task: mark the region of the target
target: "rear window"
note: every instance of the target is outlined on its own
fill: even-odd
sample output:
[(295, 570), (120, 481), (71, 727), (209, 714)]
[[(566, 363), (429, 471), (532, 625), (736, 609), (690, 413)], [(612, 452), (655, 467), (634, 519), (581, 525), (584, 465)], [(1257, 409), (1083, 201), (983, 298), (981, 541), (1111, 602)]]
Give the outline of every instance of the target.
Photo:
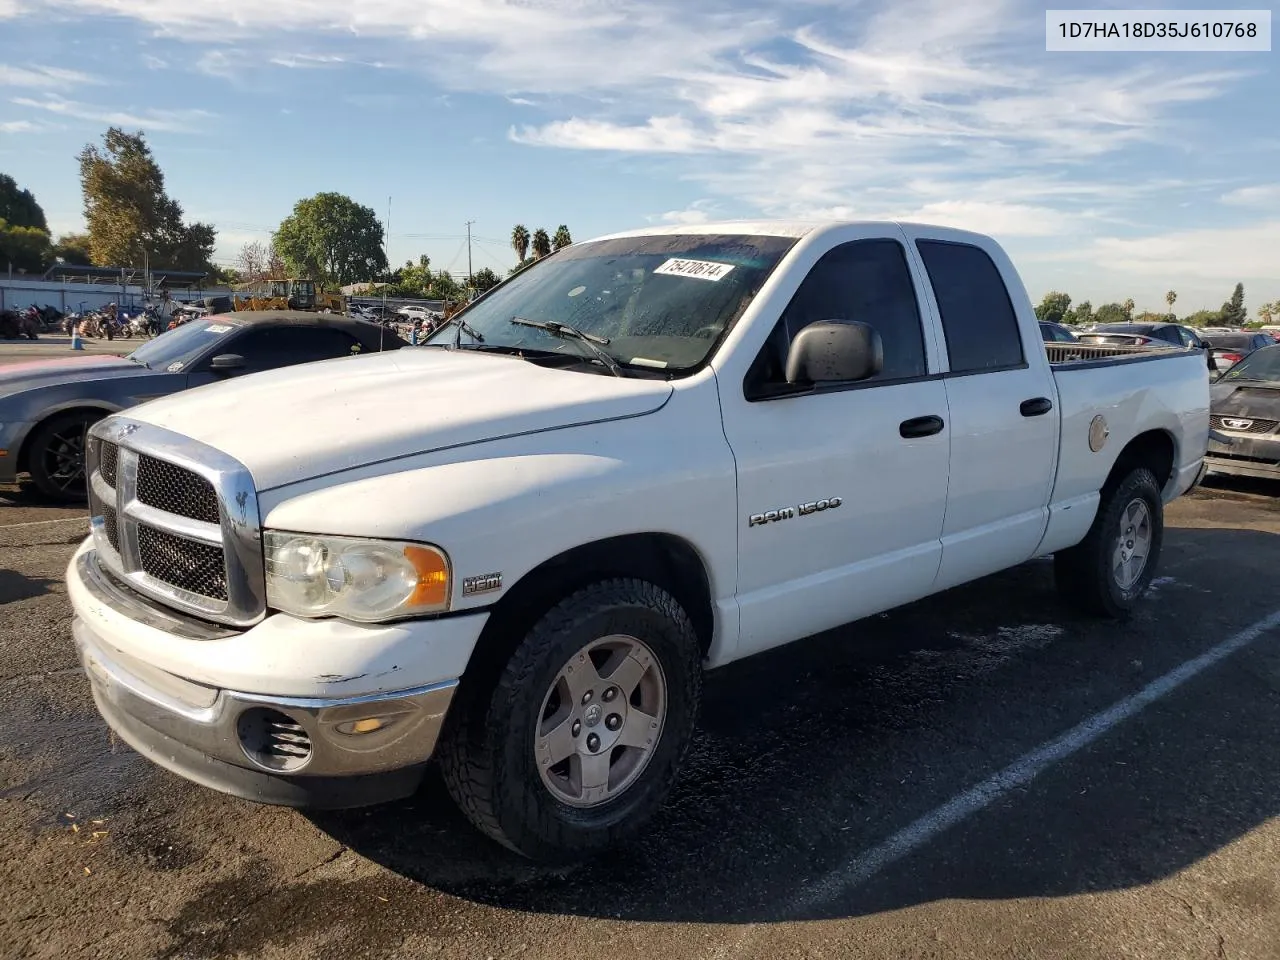
[(985, 372), (1019, 366), (1025, 362), (1016, 316), (1005, 285), (996, 266), (986, 252), (973, 245), (942, 241), (920, 240), (917, 245), (925, 264), (938, 305), (953, 373)]
[(1220, 334), (1211, 337), (1211, 343), (1214, 348), (1223, 348), (1241, 350), (1250, 350), (1255, 349), (1262, 343), (1253, 334)]

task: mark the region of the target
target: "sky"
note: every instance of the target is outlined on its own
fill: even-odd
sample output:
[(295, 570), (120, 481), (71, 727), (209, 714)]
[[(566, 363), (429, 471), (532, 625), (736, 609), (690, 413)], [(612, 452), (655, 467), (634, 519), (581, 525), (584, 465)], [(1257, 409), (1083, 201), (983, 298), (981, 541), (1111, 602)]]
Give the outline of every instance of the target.
[(75, 154), (112, 124), (144, 131), (185, 214), (218, 227), (217, 262), (230, 265), (244, 242), (266, 239), (297, 200), (323, 190), (344, 192), (388, 220), (392, 263), (428, 254), (434, 267), (467, 273), (466, 221), (473, 221), (472, 265), (503, 271), (515, 261), (508, 242), (512, 225), (569, 226), (576, 240), (651, 224), (759, 217), (916, 220), (989, 232), (1011, 252), (1034, 299), (1054, 288), (1095, 304), (1133, 297), (1139, 309), (1165, 310), (1165, 291), (1176, 290), (1178, 313), (1218, 307), (1242, 281), (1248, 308), (1280, 297), (1280, 76), (1274, 53), (1046, 53), (1044, 4), (947, 0), (240, 0), (0, 0), (0, 169), (34, 192), (56, 232), (83, 228)]

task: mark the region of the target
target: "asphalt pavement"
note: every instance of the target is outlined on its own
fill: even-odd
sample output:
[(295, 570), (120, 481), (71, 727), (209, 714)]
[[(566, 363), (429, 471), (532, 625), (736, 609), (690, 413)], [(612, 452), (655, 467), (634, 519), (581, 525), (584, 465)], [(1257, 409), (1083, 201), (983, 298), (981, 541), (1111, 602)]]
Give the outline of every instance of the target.
[(1159, 580), (1134, 620), (1122, 625), (1083, 618), (1056, 600), (1049, 563), (1040, 560), (900, 610), (711, 673), (698, 738), (675, 797), (644, 838), (593, 863), (553, 871), (521, 860), (476, 834), (454, 810), (435, 778), (411, 801), (361, 811), (306, 815), (223, 797), (159, 770), (113, 739), (98, 718), (73, 655), (63, 569), (85, 527), (81, 510), (45, 506), (27, 489), (0, 492), (0, 956), (43, 958), (680, 958), (1217, 958), (1275, 960), (1280, 950), (1280, 606), (1269, 577), (1280, 564), (1280, 503), (1265, 484), (1209, 488), (1172, 505)]

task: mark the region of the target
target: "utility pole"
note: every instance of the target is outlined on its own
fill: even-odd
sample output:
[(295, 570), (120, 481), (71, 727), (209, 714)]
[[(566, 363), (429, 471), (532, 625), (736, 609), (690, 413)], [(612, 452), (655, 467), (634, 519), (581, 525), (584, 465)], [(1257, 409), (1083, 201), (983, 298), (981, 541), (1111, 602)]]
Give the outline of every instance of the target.
[(476, 221), (470, 220), (466, 222), (467, 232), (468, 269), (468, 283), (470, 283), (473, 275), (472, 270), (471, 232), (471, 227)]

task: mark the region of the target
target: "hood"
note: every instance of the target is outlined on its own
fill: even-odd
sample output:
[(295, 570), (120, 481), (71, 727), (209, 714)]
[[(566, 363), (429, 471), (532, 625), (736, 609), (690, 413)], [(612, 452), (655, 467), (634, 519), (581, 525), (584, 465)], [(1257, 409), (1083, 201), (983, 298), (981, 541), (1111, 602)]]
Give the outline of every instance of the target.
[(1257, 383), (1235, 382), (1218, 382), (1211, 385), (1211, 414), (1218, 416), (1280, 420), (1280, 383), (1270, 386)]
[(397, 351), (299, 365), (194, 389), (133, 408), (127, 415), (191, 437), (226, 452), (248, 467), (260, 491), (375, 462), (515, 435), (645, 414), (661, 408), (673, 391), (664, 380), (622, 378), (546, 368), (512, 356), (429, 348), (408, 348)]
[(74, 381), (78, 382), (140, 375), (150, 372), (146, 367), (118, 356), (80, 354), (65, 358), (28, 360), (0, 366), (0, 397), (31, 389)]

